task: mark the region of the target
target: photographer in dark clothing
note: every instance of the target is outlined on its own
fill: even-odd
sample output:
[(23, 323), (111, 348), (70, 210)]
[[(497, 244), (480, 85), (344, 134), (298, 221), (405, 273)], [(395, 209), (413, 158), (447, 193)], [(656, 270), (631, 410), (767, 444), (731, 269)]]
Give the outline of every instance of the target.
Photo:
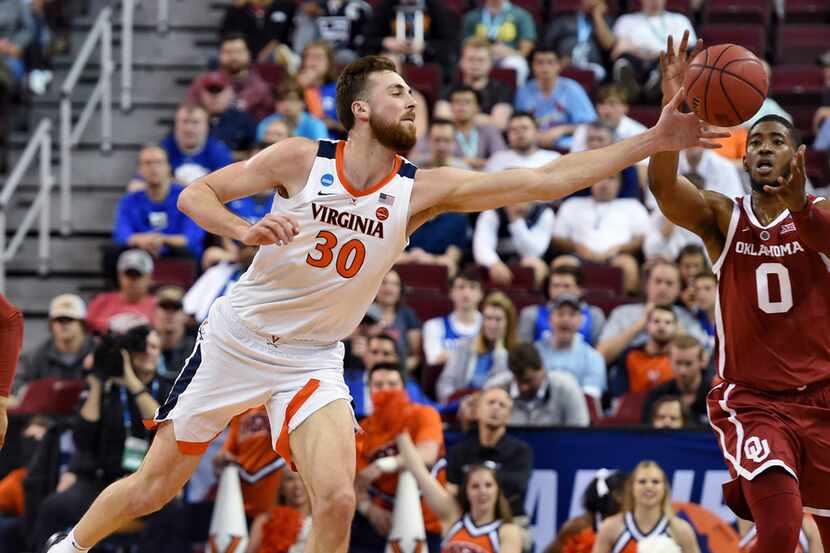
[[(148, 449), (153, 433), (144, 428), (143, 420), (152, 418), (159, 405), (169, 393), (172, 383), (165, 379), (157, 378), (156, 371), (161, 355), (161, 341), (158, 334), (145, 325), (132, 329), (123, 335), (106, 335), (93, 354), (93, 368), (87, 376), (89, 388), (73, 430), (73, 435), (76, 451), (69, 465), (69, 470), (62, 475), (56, 491), (43, 501), (34, 528), (35, 546), (39, 547), (55, 532), (72, 526), (100, 492), (110, 483), (138, 469)], [(138, 541), (150, 551), (161, 551), (156, 545), (150, 546), (147, 539), (155, 519), (166, 516), (163, 511), (143, 521), (139, 521), (121, 531), (133, 533), (145, 531)], [(166, 536), (167, 542), (175, 541)]]

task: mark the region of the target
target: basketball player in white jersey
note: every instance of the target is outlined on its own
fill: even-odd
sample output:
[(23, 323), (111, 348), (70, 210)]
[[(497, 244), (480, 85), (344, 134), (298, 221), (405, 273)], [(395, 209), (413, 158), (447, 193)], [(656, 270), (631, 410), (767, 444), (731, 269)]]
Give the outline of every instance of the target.
[[(386, 58), (366, 57), (347, 66), (337, 83), (337, 112), (349, 138), (338, 143), (292, 138), (279, 142), (246, 161), (233, 164), (193, 182), (180, 196), (178, 207), (209, 232), (261, 247), (252, 265), (229, 295), (217, 301), (201, 329), (197, 344), (168, 399), (152, 422), (160, 428), (139, 471), (107, 487), (68, 536), (54, 536), (45, 549), (52, 553), (81, 553), (132, 519), (156, 511), (177, 494), (193, 472), (207, 443), (223, 430), (233, 416), (255, 405), (267, 405), (275, 448), (298, 469), (312, 502), (313, 522), (306, 553), (342, 553), (347, 550), (350, 524), (355, 508), (355, 424), (342, 374), (343, 338), (351, 334), (375, 296), (382, 279), (405, 246), (409, 235), (428, 219), (446, 211), (475, 212), (528, 201), (551, 201), (588, 186), (658, 152), (695, 146), (716, 147), (708, 140), (725, 135), (707, 131), (695, 116), (678, 112), (682, 92), (664, 109), (657, 125), (643, 134), (602, 149), (565, 156), (538, 169), (521, 169), (485, 174), (445, 167), (421, 171), (395, 153), (409, 150), (415, 143), (415, 105), (409, 86)], [(272, 212), (254, 226), (229, 212), (224, 203), (270, 190), (277, 190)]]

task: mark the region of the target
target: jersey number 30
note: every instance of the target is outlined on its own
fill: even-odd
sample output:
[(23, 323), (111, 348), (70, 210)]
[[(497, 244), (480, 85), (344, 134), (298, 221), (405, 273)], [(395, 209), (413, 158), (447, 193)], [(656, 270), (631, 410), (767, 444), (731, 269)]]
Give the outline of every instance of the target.
[[(360, 270), (365, 260), (366, 251), (364, 243), (357, 239), (352, 239), (342, 245), (336, 255), (336, 270), (341, 277), (349, 279), (355, 276)], [(320, 256), (316, 258), (312, 257), (311, 253), (307, 254), (306, 262), (313, 267), (322, 268), (328, 267), (335, 258), (334, 250), (338, 244), (337, 237), (329, 231), (322, 229), (315, 238), (323, 240), (315, 245), (315, 250), (319, 252)]]
[[(763, 263), (756, 269), (756, 285), (758, 301), (759, 306), (762, 311), (769, 314), (775, 314), (784, 313), (790, 310), (793, 305), (793, 297), (790, 277), (788, 269), (782, 263)], [(777, 278), (780, 292), (780, 299), (777, 301), (771, 301), (770, 297), (769, 284), (771, 276)]]

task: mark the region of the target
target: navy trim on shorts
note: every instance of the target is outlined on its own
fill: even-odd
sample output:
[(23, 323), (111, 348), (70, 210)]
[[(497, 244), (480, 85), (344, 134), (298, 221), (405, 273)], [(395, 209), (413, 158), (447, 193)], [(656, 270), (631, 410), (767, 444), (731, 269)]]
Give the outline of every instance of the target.
[(336, 155), (336, 143), (326, 140), (318, 140), (318, 146), (317, 157), (329, 159), (335, 159)]
[(169, 414), (177, 404), (179, 396), (186, 390), (196, 373), (201, 363), (201, 340), (197, 340), (194, 350), (183, 368), (172, 389), (166, 401), (159, 409), (155, 420), (160, 422), (167, 419)]
[(416, 174), (417, 168), (414, 164), (407, 162), (403, 162), (398, 171), (398, 175), (407, 178), (414, 179)]

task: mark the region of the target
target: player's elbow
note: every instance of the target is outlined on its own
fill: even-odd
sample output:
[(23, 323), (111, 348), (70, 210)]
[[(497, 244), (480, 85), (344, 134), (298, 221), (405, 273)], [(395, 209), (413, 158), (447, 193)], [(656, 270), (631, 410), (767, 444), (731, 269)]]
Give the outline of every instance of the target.
[(197, 203), (197, 196), (201, 193), (199, 189), (204, 186), (201, 181), (196, 181), (185, 187), (179, 195), (177, 201), (177, 209), (186, 215), (191, 216), (194, 208)]

